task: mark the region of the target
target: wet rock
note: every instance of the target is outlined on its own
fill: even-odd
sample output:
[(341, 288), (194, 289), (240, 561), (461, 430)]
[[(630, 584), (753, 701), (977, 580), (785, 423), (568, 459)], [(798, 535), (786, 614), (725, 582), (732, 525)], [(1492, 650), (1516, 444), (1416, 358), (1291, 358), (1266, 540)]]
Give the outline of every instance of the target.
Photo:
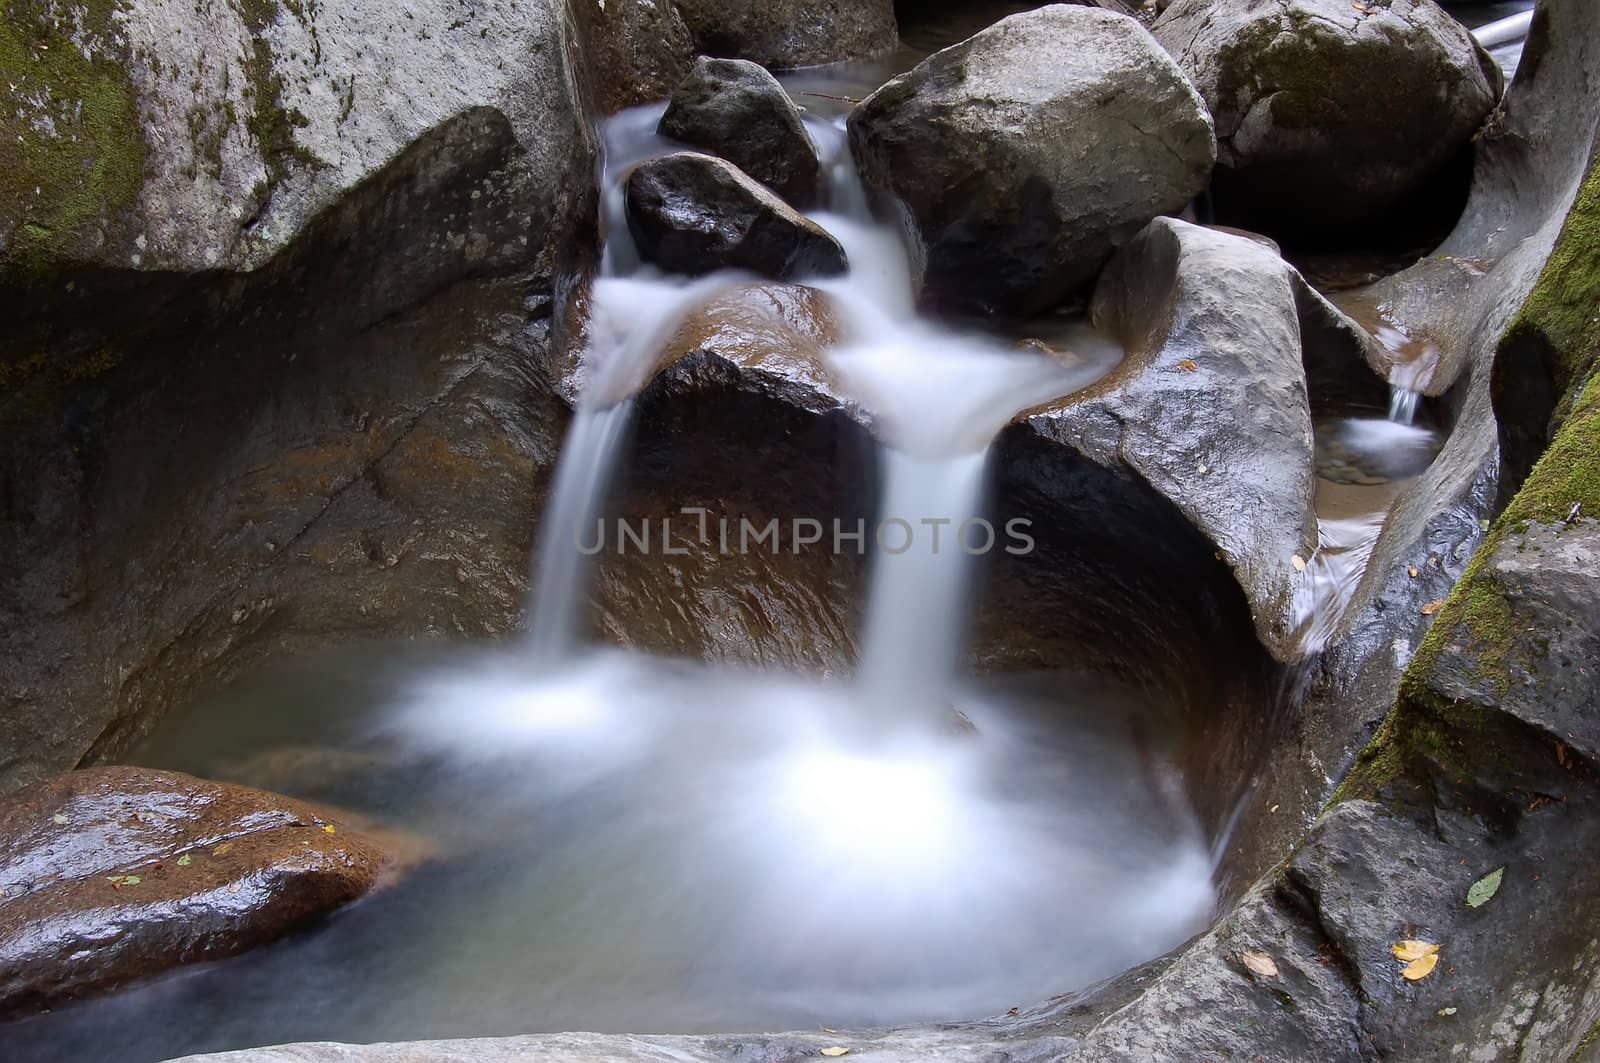
[(897, 39), (893, 0), (677, 0), (676, 4), (702, 53), (712, 56), (747, 59), (774, 69), (807, 66), (865, 57), (894, 49)]
[(626, 211), (629, 228), (642, 258), (669, 270), (695, 275), (725, 268), (744, 269), (776, 279), (843, 272), (846, 268), (845, 251), (827, 232), (795, 211), (771, 192), (726, 161), (697, 153), (683, 152), (650, 160), (637, 166), (626, 182)]
[(849, 116), (849, 135), (857, 163), (868, 184), (899, 201), (918, 260), (922, 301), (937, 308), (1027, 315), (1050, 308), (1091, 281), (1114, 250), (1157, 215), (1180, 210), (1205, 187), (1215, 154), (1211, 125), (1202, 102), (1183, 74), (1137, 22), (1099, 9), (1055, 5), (1005, 19), (961, 44), (936, 54), (865, 99)]
[(658, 129), (659, 133), (728, 160), (796, 206), (808, 206), (817, 201), (822, 185), (822, 173), (817, 151), (803, 125), (799, 111), (777, 80), (758, 64), (740, 60), (701, 58), (674, 92)]
[(1152, 29), (1200, 90), (1215, 122), (1218, 147), (1215, 200), (1219, 216), (1278, 235), (1335, 238), (1341, 227), (1372, 219), (1438, 177), (1477, 132), (1497, 99), (1492, 62), (1483, 57), (1464, 28), (1430, 0), (1404, 0), (1362, 8), (1340, 0), (1290, 0), (1281, 4), (1246, 0), (1176, 0)]
[(337, 814), (269, 793), (168, 772), (118, 766), (70, 772), (15, 794), (0, 809), (0, 1011), (17, 1015), (179, 965), (228, 956), (273, 939), (298, 924), (359, 897), (375, 885), (388, 857)]
[[(637, 527), (644, 521), (658, 537), (669, 527), (676, 541), (672, 550), (606, 551), (600, 564), (596, 592), (599, 628), (608, 639), (639, 648), (712, 660), (820, 671), (850, 669), (856, 659), (857, 597), (863, 558), (849, 545), (834, 551), (827, 542), (801, 548), (794, 543), (794, 519), (869, 519), (871, 499), (859, 481), (859, 471), (871, 467), (872, 445), (863, 428), (848, 416), (832, 385), (820, 352), (841, 339), (842, 323), (823, 292), (800, 285), (738, 284), (712, 294), (690, 312), (664, 347), (655, 374), (638, 396), (638, 426), (617, 513)], [(737, 548), (743, 520), (760, 529), (775, 519), (776, 538), (768, 545)]]
[(672, 0), (610, 0), (603, 4), (586, 2), (569, 5), (580, 31), (588, 83), (598, 109), (605, 114), (627, 107), (668, 97), (690, 70), (696, 54), (693, 38)]
[(1290, 601), (1297, 574), (1293, 557), (1309, 558), (1316, 542), (1313, 444), (1294, 271), (1273, 252), (1255, 241), (1168, 219), (1157, 219), (1113, 257), (1097, 287), (1091, 313), (1097, 326), (1128, 348), (1126, 362), (1097, 386), (1065, 402), (1045, 420), (1035, 418), (1045, 432), (1105, 466), (1128, 466), (1177, 505), (1225, 557), (1250, 600), (1262, 642), (1284, 660), (1294, 655)]
[[(79, 61), (127, 83), (151, 140), (139, 187), (102, 210), (67, 175), (117, 172), (104, 150), (105, 168), (53, 167), (63, 185), (33, 184), (42, 175), (0, 164), (0, 185), (23, 172), (29, 193), (18, 215), (0, 189), (0, 256), (27, 269), (0, 268), (0, 373), (0, 479), (11, 485), (0, 506), (0, 791), (121, 754), (177, 699), (256, 656), (348, 637), (504, 631), (518, 621), (537, 501), (567, 414), (542, 367), (565, 329), (570, 286), (594, 258), (595, 161), (564, 4), (538, 0), (463, 15), (450, 4), (305, 6), (225, 5), (198, 24), (192, 7), (154, 0), (106, 29), (90, 4), (29, 5), (0, 13), (0, 43), (15, 31), (49, 45), (50, 62), (29, 63), (29, 108), (37, 81)], [(103, 144), (63, 117), (51, 151)], [(47, 97), (54, 114), (103, 114), (69, 93)], [(73, 24), (87, 53), (62, 42)], [(277, 144), (270, 171), (258, 136)], [(56, 212), (70, 198), (72, 226)]]
[[(0, 119), (0, 140), (23, 150), (0, 170), (0, 265), (29, 274), (63, 265), (154, 271), (253, 270), (292, 243), (317, 215), (387, 166), (428, 130), (469, 120), (481, 108), (501, 116), (477, 136), (502, 138), (516, 149), (455, 229), (459, 242), (427, 248), (429, 257), (467, 256), (478, 268), (528, 254), (522, 236), (548, 227), (562, 189), (577, 188), (571, 144), (588, 138), (568, 59), (566, 4), (537, 0), (463, 13), (451, 0), (431, 0), (402, 9), (374, 0), (327, 6), (288, 4), (221, 5), (199, 21), (190, 2), (143, 0), (135, 17), (123, 17), (102, 3), (74, 2), (7, 8), (0, 22), (5, 37), (38, 44), (24, 70), (13, 71), (20, 106)], [(388, 220), (393, 225), (446, 208), (423, 203)], [(469, 171), (476, 151), (460, 152)], [(455, 165), (447, 154), (433, 165)]]

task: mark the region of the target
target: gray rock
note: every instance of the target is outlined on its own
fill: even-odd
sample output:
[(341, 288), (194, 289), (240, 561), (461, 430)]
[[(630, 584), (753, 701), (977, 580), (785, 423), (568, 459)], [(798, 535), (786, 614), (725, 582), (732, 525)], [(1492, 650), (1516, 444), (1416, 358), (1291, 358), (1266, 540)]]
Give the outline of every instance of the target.
[(857, 163), (867, 183), (897, 200), (917, 254), (923, 301), (936, 308), (1028, 314), (1050, 308), (1091, 281), (1114, 250), (1158, 214), (1179, 211), (1206, 186), (1215, 153), (1211, 123), (1202, 102), (1179, 69), (1136, 21), (1098, 9), (1055, 5), (1005, 19), (961, 44), (937, 53), (872, 94), (849, 117), (849, 133)]
[(1462, 26), (1430, 0), (1401, 0), (1359, 8), (1340, 0), (1176, 0), (1152, 29), (1200, 90), (1215, 122), (1219, 153), (1214, 195), (1221, 214), (1273, 233), (1327, 235), (1390, 208), (1428, 182), (1468, 143), (1496, 102), (1493, 69)]
[(822, 185), (822, 173), (817, 151), (805, 129), (797, 107), (774, 77), (758, 64), (742, 60), (701, 58), (674, 93), (657, 131), (664, 135), (728, 160), (796, 206), (810, 206), (817, 201)]
[(713, 56), (748, 59), (770, 68), (792, 68), (859, 58), (893, 50), (897, 40), (893, 0), (676, 0), (676, 5), (693, 34), (700, 52)]
[(1262, 642), (1283, 660), (1296, 656), (1292, 599), (1297, 573), (1293, 557), (1309, 558), (1316, 541), (1313, 445), (1297, 300), (1298, 275), (1275, 252), (1252, 240), (1164, 218), (1156, 220), (1118, 252), (1101, 276), (1091, 309), (1095, 324), (1127, 347), (1127, 359), (1104, 383), (1030, 420), (1040, 430), (1103, 465), (1129, 467), (1174, 503), (1225, 557), (1249, 599)]
[[(432, 257), (459, 256), (480, 271), (527, 257), (560, 209), (565, 190), (583, 188), (575, 146), (590, 139), (569, 58), (566, 5), (556, 0), (518, 0), (464, 12), (454, 0), (425, 0), (402, 8), (375, 0), (328, 5), (207, 3), (200, 18), (190, 0), (146, 0), (109, 16), (106, 5), (76, 1), (47, 8), (7, 8), (5, 30), (47, 45), (19, 76), (19, 109), (2, 119), (4, 141), (26, 143), (22, 166), (5, 166), (0, 189), (0, 261), (33, 271), (53, 263), (151, 271), (255, 270), (291, 244), (317, 216), (402, 155), (425, 133), (494, 111), (512, 150), (495, 177), (482, 188), (477, 214), (460, 219), (450, 243), (416, 251)], [(507, 224), (479, 225), (497, 203), (514, 216)]]
[(827, 232), (795, 211), (770, 191), (726, 161), (698, 153), (682, 152), (646, 161), (635, 168), (626, 181), (626, 212), (628, 225), (641, 257), (672, 271), (697, 275), (723, 268), (744, 269), (775, 279), (842, 273), (847, 267), (844, 250)]

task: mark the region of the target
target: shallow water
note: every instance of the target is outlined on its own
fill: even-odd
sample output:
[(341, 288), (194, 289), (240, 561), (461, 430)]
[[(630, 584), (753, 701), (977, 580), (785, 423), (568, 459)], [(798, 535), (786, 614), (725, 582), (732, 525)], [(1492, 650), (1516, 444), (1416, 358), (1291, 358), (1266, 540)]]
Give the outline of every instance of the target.
[(684, 1032), (872, 1025), (995, 1014), (1104, 977), (1183, 942), (1211, 917), (1210, 854), (1165, 756), (1142, 737), (1164, 731), (1141, 696), (1102, 682), (1057, 676), (962, 684), (951, 701), (975, 726), (858, 745), (843, 742), (862, 712), (851, 686), (771, 673), (741, 673), (611, 652), (590, 653), (557, 674), (538, 674), (518, 655), (496, 650), (409, 661), (390, 647), (268, 673), (178, 717), (139, 752), (138, 761), (330, 799), (419, 834), (434, 857), (403, 880), (285, 941), (8, 1028), (8, 1059), (147, 1059), (194, 1051), (317, 1038), (352, 1041), (565, 1030)]

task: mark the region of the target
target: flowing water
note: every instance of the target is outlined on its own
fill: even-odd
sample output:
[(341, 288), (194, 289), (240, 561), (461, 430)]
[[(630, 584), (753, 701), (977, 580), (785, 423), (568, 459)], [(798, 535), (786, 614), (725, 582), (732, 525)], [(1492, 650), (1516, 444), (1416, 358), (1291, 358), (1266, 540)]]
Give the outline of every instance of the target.
[(660, 107), (624, 112), (604, 127), (606, 245), (574, 418), (541, 528), (529, 644), (473, 651), (378, 647), (279, 666), (173, 717), (135, 759), (324, 800), (414, 835), (425, 858), (389, 887), (278, 943), (8, 1027), (9, 1058), (146, 1060), (186, 1052), (309, 1039), (362, 1041), (566, 1030), (682, 1032), (874, 1025), (998, 1014), (1098, 980), (1172, 948), (1205, 926), (1213, 914), (1212, 852), (1178, 780), (1163, 711), (1145, 690), (1064, 673), (975, 680), (963, 666), (974, 573), (988, 553), (1025, 544), (1001, 519), (986, 532), (988, 444), (1016, 412), (1087, 385), (1113, 365), (1120, 352), (1079, 323), (1051, 321), (1001, 336), (928, 323), (913, 313), (909, 264), (895, 229), (873, 218), (845, 153), (841, 108), (800, 96), (834, 182), (826, 209), (813, 215), (847, 247), (849, 276), (815, 282), (833, 297), (846, 339), (826, 356), (831, 377), (881, 441), (882, 483), (858, 676), (833, 680), (661, 659), (586, 646), (588, 580), (578, 531), (604, 512), (611, 479), (627, 455), (632, 398), (685, 313), (736, 275), (685, 281), (640, 266), (622, 223), (619, 182), (628, 165), (666, 146), (652, 133)]

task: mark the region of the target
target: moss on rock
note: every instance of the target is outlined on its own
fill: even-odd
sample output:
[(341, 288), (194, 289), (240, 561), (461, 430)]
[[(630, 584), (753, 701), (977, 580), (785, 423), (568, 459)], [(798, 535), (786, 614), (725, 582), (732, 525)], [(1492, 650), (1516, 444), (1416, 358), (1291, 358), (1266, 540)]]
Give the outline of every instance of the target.
[(1530, 524), (1559, 524), (1573, 515), (1576, 506), (1581, 519), (1600, 519), (1600, 292), (1600, 162), (1593, 162), (1546, 266), (1498, 350), (1503, 357), (1528, 330), (1536, 330), (1555, 355), (1556, 386), (1571, 399), (1557, 414), (1559, 428), (1525, 483), (1493, 525), (1426, 634), (1402, 678), (1397, 701), (1330, 802), (1374, 795), (1382, 786), (1403, 776), (1424, 782), (1438, 768), (1461, 774), (1504, 758), (1505, 735), (1516, 730), (1515, 722), (1491, 706), (1445, 696), (1440, 688), (1446, 653), (1475, 659), (1467, 677), (1475, 690), (1504, 696), (1525, 656), (1538, 653), (1541, 641), (1518, 629), (1518, 611), (1497, 581), (1489, 563), (1496, 550), (1528, 532)]
[(0, 114), (0, 268), (31, 273), (93, 250), (105, 237), (105, 229), (117, 213), (133, 207), (142, 183), (146, 150), (133, 91), (125, 66), (126, 43), (116, 18), (124, 0), (9, 0), (0, 11), (0, 79), (5, 82), (10, 103)]

